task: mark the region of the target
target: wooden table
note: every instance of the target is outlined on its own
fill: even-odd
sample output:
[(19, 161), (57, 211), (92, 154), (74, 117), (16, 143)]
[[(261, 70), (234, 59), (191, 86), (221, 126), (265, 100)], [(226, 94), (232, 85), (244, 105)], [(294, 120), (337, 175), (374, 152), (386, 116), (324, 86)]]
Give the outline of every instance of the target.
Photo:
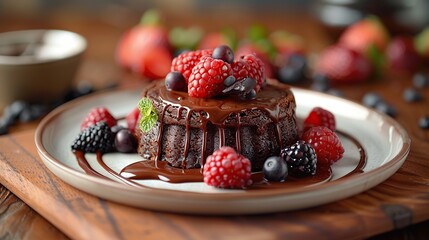
[[(365, 92), (370, 90), (380, 92), (387, 101), (395, 105), (398, 109), (397, 121), (405, 127), (412, 139), (411, 152), (403, 167), (393, 176), (375, 188), (353, 197), (330, 204), (299, 211), (253, 216), (218, 217), (183, 215), (149, 211), (129, 207), (96, 198), (73, 188), (58, 179), (43, 166), (34, 146), (34, 132), (38, 122), (15, 126), (8, 135), (0, 137), (0, 163), (8, 167), (20, 162), (16, 168), (28, 170), (12, 172), (0, 169), (0, 203), (0, 238), (5, 239), (25, 238), (36, 239), (92, 238), (97, 239), (111, 238), (178, 239), (285, 239), (297, 238), (314, 239), (342, 239), (351, 238), (400, 239), (411, 238), (420, 239), (429, 236), (429, 152), (429, 131), (420, 130), (416, 122), (422, 114), (429, 114), (429, 89), (424, 90), (424, 102), (409, 105), (403, 101), (401, 96), (403, 88), (411, 85), (410, 76), (388, 75), (382, 79), (359, 85), (338, 87), (348, 99), (359, 101)], [(137, 21), (139, 16), (120, 12), (107, 12), (96, 17), (59, 12), (35, 19), (26, 19), (10, 17), (0, 18), (0, 32), (14, 30), (32, 28), (59, 28), (78, 32), (87, 38), (89, 46), (76, 81), (88, 80), (98, 87), (117, 81), (122, 88), (138, 84), (136, 78), (122, 72), (116, 65), (113, 58), (114, 47), (121, 33)], [(310, 51), (319, 51), (333, 39), (312, 19), (293, 16), (275, 14), (268, 17), (262, 17), (258, 20), (272, 29), (286, 29), (303, 36)], [(221, 21), (212, 23), (201, 15), (194, 16), (209, 29), (216, 29), (227, 22), (236, 27), (243, 26), (255, 19), (254, 15), (244, 15), (240, 18), (228, 15)], [(27, 193), (32, 190), (37, 193), (47, 181), (56, 192), (42, 200)], [(171, 14), (167, 18), (167, 22), (187, 26), (193, 23), (193, 18)], [(27, 189), (17, 188), (11, 181), (19, 175), (24, 177), (18, 178), (29, 183)], [(27, 163), (36, 165), (44, 171), (40, 172), (28, 168)], [(43, 200), (48, 207), (40, 207)], [(55, 209), (61, 213), (50, 211), (49, 209)]]

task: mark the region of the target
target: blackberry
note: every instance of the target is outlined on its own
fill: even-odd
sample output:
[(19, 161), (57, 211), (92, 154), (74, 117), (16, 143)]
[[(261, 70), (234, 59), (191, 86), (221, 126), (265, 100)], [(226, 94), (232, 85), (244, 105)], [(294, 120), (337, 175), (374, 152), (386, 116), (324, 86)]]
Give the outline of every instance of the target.
[(302, 176), (315, 175), (316, 172), (317, 158), (316, 154), (313, 148), (308, 144), (303, 141), (297, 141), (296, 143), (286, 148), (281, 151), (281, 156), (286, 162), (288, 166), (288, 169), (291, 175), (298, 176)]
[(103, 153), (112, 152), (114, 149), (114, 144), (115, 134), (111, 130), (107, 123), (105, 121), (101, 121), (94, 125), (83, 130), (74, 141), (71, 146), (72, 150), (78, 150), (82, 151), (86, 153), (94, 153), (99, 152)]

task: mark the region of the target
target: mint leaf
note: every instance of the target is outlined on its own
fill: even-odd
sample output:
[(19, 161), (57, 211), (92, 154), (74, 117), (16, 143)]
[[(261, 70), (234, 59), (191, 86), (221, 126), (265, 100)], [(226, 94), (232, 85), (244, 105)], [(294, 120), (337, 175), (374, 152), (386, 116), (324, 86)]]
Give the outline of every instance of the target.
[(140, 128), (143, 132), (147, 132), (154, 126), (158, 119), (158, 116), (156, 111), (152, 104), (151, 100), (147, 98), (142, 98), (138, 103), (138, 108), (140, 112), (141, 116), (141, 118), (139, 124)]

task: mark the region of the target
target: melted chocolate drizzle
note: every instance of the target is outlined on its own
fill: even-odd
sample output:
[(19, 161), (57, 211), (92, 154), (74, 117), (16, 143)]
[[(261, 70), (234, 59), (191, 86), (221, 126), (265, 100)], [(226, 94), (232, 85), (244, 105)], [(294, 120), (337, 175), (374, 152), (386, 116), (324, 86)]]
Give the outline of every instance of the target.
[[(187, 169), (171, 167), (166, 161), (147, 160), (139, 161), (129, 165), (122, 169), (119, 174), (107, 166), (102, 159), (102, 154), (97, 152), (97, 161), (100, 165), (102, 167), (116, 179), (130, 186), (141, 188), (148, 188), (132, 180), (156, 179), (172, 183), (195, 182), (202, 182), (203, 180), (202, 169)], [(283, 183), (278, 183), (268, 182), (263, 178), (263, 174), (259, 172), (252, 173), (252, 177), (253, 185), (248, 189), (255, 190), (273, 188), (283, 188), (306, 187), (321, 184), (329, 181), (332, 177), (332, 172), (331, 168), (318, 168), (315, 176), (312, 176), (300, 178), (295, 178), (291, 176)], [(356, 174), (362, 174), (367, 161), (367, 156), (365, 151), (361, 144), (354, 138), (348, 134), (341, 132), (341, 134), (355, 144), (360, 154), (360, 158), (356, 168), (341, 178), (346, 178)], [(83, 152), (76, 150), (75, 155), (78, 163), (87, 174), (108, 179), (108, 178), (95, 171), (89, 164), (85, 157)]]

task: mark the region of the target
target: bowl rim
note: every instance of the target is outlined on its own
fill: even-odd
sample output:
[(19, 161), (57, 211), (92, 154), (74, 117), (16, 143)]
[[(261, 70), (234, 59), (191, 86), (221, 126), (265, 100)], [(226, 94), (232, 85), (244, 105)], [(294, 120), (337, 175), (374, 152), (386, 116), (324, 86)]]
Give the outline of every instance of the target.
[(67, 34), (73, 37), (73, 41), (77, 41), (77, 45), (76, 49), (67, 53), (60, 57), (41, 59), (36, 59), (32, 57), (10, 56), (0, 55), (0, 66), (29, 65), (33, 65), (43, 63), (57, 62), (63, 60), (75, 57), (82, 54), (86, 50), (87, 46), (87, 40), (81, 35), (77, 33), (71, 31), (56, 29), (28, 29), (30, 30), (25, 30), (11, 31), (0, 33), (0, 38), (7, 36), (12, 37), (16, 35), (16, 39), (20, 37), (20, 35), (30, 34), (37, 35), (35, 34), (52, 33), (56, 33)]

